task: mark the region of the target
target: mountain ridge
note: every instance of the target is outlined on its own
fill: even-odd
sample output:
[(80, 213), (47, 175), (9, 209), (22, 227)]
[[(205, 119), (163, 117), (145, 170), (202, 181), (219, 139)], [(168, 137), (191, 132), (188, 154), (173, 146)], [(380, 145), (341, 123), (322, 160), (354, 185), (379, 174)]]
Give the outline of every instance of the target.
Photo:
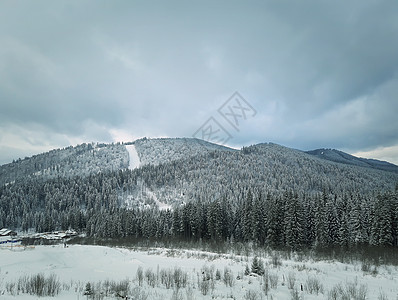
[(357, 157), (339, 150), (335, 149), (320, 148), (314, 150), (304, 151), (304, 152), (319, 158), (322, 159), (340, 163), (365, 167), (383, 170), (398, 173), (398, 166), (389, 162), (380, 160)]
[[(398, 166), (388, 162), (371, 159), (359, 158), (335, 149), (327, 149), (323, 148), (307, 151), (298, 150), (273, 143), (260, 143), (238, 150), (221, 145), (194, 138), (142, 138), (132, 142), (104, 144), (98, 143), (85, 143), (75, 146), (71, 146), (61, 149), (56, 149), (24, 159), (19, 159), (11, 163), (0, 166), (0, 184), (6, 184), (24, 177), (41, 177), (45, 178), (85, 176), (102, 172), (122, 170), (129, 167), (130, 157), (126, 147), (133, 144), (137, 150), (140, 161), (140, 166), (166, 164), (178, 160), (201, 155), (208, 155), (212, 152), (240, 152), (245, 153), (254, 149), (274, 148), (274, 150), (283, 153), (297, 152), (322, 161), (389, 172), (398, 174)], [(283, 155), (278, 158), (283, 159)]]

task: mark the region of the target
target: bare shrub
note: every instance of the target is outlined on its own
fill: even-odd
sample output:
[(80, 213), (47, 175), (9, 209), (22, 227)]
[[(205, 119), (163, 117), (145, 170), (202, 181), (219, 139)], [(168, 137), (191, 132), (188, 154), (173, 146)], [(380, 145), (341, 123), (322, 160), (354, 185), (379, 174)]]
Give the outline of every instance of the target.
[(367, 293), (368, 289), (366, 285), (363, 284), (362, 283), (357, 291), (357, 293), (356, 300), (366, 300), (367, 296)]
[(363, 262), (362, 260), (361, 269), (362, 271), (367, 273), (371, 271), (371, 264), (368, 260), (364, 260)]
[(139, 300), (147, 300), (149, 295), (148, 294), (148, 293), (144, 291), (141, 287), (136, 287), (132, 289), (130, 293), (131, 297), (130, 299)]
[(331, 300), (348, 300), (352, 299), (359, 300), (366, 300), (367, 294), (367, 286), (363, 284), (361, 284), (358, 288), (358, 283), (356, 279), (354, 282), (346, 282), (344, 286), (340, 283), (335, 286), (329, 291), (328, 295), (328, 299)]
[(204, 280), (203, 282), (203, 280), (199, 282), (199, 288), (202, 294), (203, 295), (207, 295), (209, 291), (210, 287), (210, 281), (208, 280)]
[(17, 292), (16, 285), (15, 281), (10, 283), (6, 283), (6, 290), (8, 294), (15, 296)]
[(269, 279), (268, 269), (266, 269), (263, 276), (263, 284), (262, 288), (266, 296), (267, 294), (268, 296), (269, 288), (270, 288)]
[(59, 294), (61, 288), (61, 284), (55, 274), (50, 274), (48, 278), (45, 279), (46, 284), (45, 287), (45, 294), (48, 296), (54, 296)]
[(287, 285), (288, 289), (293, 289), (295, 285), (296, 277), (294, 272), (289, 272), (287, 278)]
[(184, 288), (186, 287), (188, 280), (188, 276), (187, 272), (182, 271), (182, 269), (180, 268), (175, 268), (174, 271), (173, 275), (174, 279), (174, 284), (177, 289)]
[(291, 300), (300, 300), (300, 297), (299, 292), (297, 288), (295, 288), (291, 290)]
[(215, 277), (216, 275), (215, 279), (217, 280), (221, 280), (221, 272), (218, 268), (216, 271), (216, 273)]
[(225, 267), (224, 270), (223, 277), (223, 281), (226, 286), (232, 287), (234, 284), (234, 277), (232, 271), (227, 267)]
[(139, 286), (142, 286), (143, 282), (144, 275), (143, 274), (143, 269), (140, 265), (137, 270), (136, 276), (138, 280)]
[(45, 279), (44, 275), (40, 273), (41, 274), (32, 275), (28, 283), (30, 285), (29, 290), (29, 294), (34, 294), (38, 296), (44, 296), (45, 283)]
[(30, 276), (25, 275), (19, 278), (17, 286), (20, 292), (38, 296), (40, 297), (45, 296), (49, 296), (53, 297), (59, 294), (61, 288), (61, 284), (55, 274), (50, 274), (47, 278), (42, 273)]
[(275, 251), (272, 255), (271, 262), (274, 268), (276, 268), (282, 265), (281, 259), (280, 255), (276, 252)]
[(160, 272), (160, 279), (162, 284), (165, 285), (166, 288), (169, 289), (174, 286), (174, 280), (172, 271), (170, 270), (161, 269)]
[(305, 284), (305, 290), (310, 294), (316, 293), (318, 296), (319, 292), (323, 292), (323, 286), (319, 279), (314, 277), (308, 277)]
[(154, 288), (156, 284), (156, 276), (154, 272), (150, 269), (147, 269), (145, 272), (145, 278), (149, 286), (152, 286), (150, 287)]
[(269, 276), (270, 287), (274, 289), (278, 288), (277, 287), (278, 281), (278, 275), (275, 273), (270, 273)]
[(328, 293), (328, 298), (326, 299), (331, 300), (338, 300), (339, 298), (341, 288), (341, 284), (339, 284), (332, 287), (332, 288)]
[(186, 299), (189, 300), (195, 300), (194, 292), (192, 287), (193, 286), (189, 285), (186, 290)]
[(379, 291), (378, 300), (388, 300), (388, 298), (386, 294), (381, 290)]
[(247, 300), (255, 300), (259, 299), (259, 296), (257, 292), (252, 290), (247, 290), (244, 296), (244, 299)]
[(182, 291), (181, 290), (177, 288), (178, 289), (174, 289), (173, 292), (171, 299), (172, 300), (183, 300), (184, 298), (182, 294)]
[(128, 295), (129, 291), (129, 281), (126, 279), (119, 282), (111, 282), (110, 287), (111, 293), (112, 293), (117, 297), (125, 298)]

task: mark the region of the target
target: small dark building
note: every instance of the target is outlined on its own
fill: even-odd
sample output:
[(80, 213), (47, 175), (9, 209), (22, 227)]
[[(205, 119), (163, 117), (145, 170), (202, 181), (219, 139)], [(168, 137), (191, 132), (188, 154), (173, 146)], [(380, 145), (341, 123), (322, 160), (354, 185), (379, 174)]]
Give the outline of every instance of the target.
[(16, 236), (17, 234), (17, 232), (11, 230), (6, 228), (4, 228), (0, 230), (0, 236)]

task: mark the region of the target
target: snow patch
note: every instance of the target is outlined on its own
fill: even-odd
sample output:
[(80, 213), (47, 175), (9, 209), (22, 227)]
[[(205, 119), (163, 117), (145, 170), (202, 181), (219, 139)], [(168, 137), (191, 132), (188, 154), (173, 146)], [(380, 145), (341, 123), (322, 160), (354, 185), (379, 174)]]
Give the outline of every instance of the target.
[(126, 148), (129, 154), (129, 169), (132, 170), (140, 167), (140, 159), (136, 150), (135, 145), (126, 145)]
[(149, 197), (153, 199), (157, 205), (160, 211), (161, 210), (171, 210), (171, 205), (170, 205), (166, 203), (162, 203), (164, 202), (159, 201), (155, 193), (147, 189), (146, 192), (147, 193)]

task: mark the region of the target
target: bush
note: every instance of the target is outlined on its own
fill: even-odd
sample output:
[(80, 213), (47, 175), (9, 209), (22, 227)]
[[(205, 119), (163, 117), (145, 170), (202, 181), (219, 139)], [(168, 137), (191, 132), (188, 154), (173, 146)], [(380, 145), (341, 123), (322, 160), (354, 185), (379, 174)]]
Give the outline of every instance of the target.
[(266, 269), (264, 274), (263, 277), (263, 290), (266, 296), (267, 294), (268, 296), (269, 287), (270, 289), (269, 284), (269, 278), (268, 269)]
[(162, 284), (165, 285), (166, 288), (169, 289), (172, 287), (173, 287), (174, 281), (173, 274), (171, 270), (167, 270), (163, 269), (161, 270), (160, 271), (160, 279)]
[(143, 280), (143, 269), (140, 265), (137, 270), (137, 271), (136, 275), (139, 283), (139, 286), (142, 286)]
[(275, 252), (272, 255), (271, 261), (274, 268), (276, 268), (282, 265), (281, 259), (279, 254)]
[(217, 269), (216, 272), (216, 280), (221, 280), (221, 273), (219, 269)]
[(184, 288), (187, 286), (188, 279), (188, 275), (187, 272), (183, 272), (181, 268), (175, 268), (174, 271), (173, 276), (174, 274), (174, 284), (177, 289)]
[(264, 273), (264, 265), (261, 259), (260, 259), (256, 256), (255, 256), (252, 263), (251, 268), (251, 272), (259, 275), (263, 275)]
[(223, 277), (223, 281), (226, 286), (232, 287), (234, 284), (234, 277), (232, 271), (227, 267), (225, 267), (224, 270)]
[(297, 288), (295, 288), (291, 290), (291, 299), (294, 300), (300, 300), (299, 290), (298, 292)]
[(354, 282), (346, 282), (344, 287), (341, 283), (340, 283), (335, 286), (329, 291), (328, 295), (328, 299), (331, 300), (347, 299), (347, 300), (351, 299), (360, 300), (366, 300), (367, 294), (367, 288), (366, 286), (362, 284), (358, 287), (358, 283), (356, 279)]
[(379, 291), (378, 300), (388, 300), (388, 298), (386, 294), (381, 290)]
[(294, 272), (289, 272), (288, 276), (287, 277), (287, 285), (288, 289), (292, 289), (294, 288), (296, 279), (295, 274)]
[(246, 291), (244, 298), (246, 300), (255, 300), (259, 299), (259, 297), (258, 293), (252, 290), (247, 290), (249, 291)]
[(363, 272), (367, 272), (367, 273), (371, 271), (371, 265), (369, 261), (368, 260), (364, 260), (363, 262), (362, 260), (361, 269)]
[(277, 287), (278, 279), (278, 275), (273, 273), (271, 273), (270, 275), (269, 273), (269, 278), (270, 286), (271, 288), (276, 289)]
[(42, 273), (30, 276), (25, 275), (18, 279), (17, 290), (19, 292), (26, 293), (37, 296), (41, 297), (45, 296), (49, 296), (53, 297), (59, 294), (61, 288), (61, 284), (55, 274), (50, 274), (47, 278)]
[(111, 285), (111, 291), (115, 296), (120, 297), (122, 298), (127, 296), (129, 292), (129, 281), (126, 279), (119, 282), (112, 282)]
[(246, 264), (245, 268), (244, 275), (248, 276), (250, 274), (250, 270), (247, 264)]
[(305, 290), (310, 294), (316, 293), (318, 296), (319, 292), (323, 292), (323, 286), (319, 279), (314, 277), (308, 277), (305, 284)]
[(210, 281), (208, 280), (203, 280), (199, 282), (199, 288), (202, 294), (203, 295), (207, 295), (209, 291), (210, 287)]
[(151, 269), (147, 269), (145, 272), (145, 277), (148, 284), (150, 286), (153, 288), (155, 287), (156, 283), (156, 278), (155, 274)]
[(148, 293), (144, 291), (143, 290), (141, 287), (136, 287), (131, 290), (131, 299), (138, 300), (147, 300), (148, 298)]

